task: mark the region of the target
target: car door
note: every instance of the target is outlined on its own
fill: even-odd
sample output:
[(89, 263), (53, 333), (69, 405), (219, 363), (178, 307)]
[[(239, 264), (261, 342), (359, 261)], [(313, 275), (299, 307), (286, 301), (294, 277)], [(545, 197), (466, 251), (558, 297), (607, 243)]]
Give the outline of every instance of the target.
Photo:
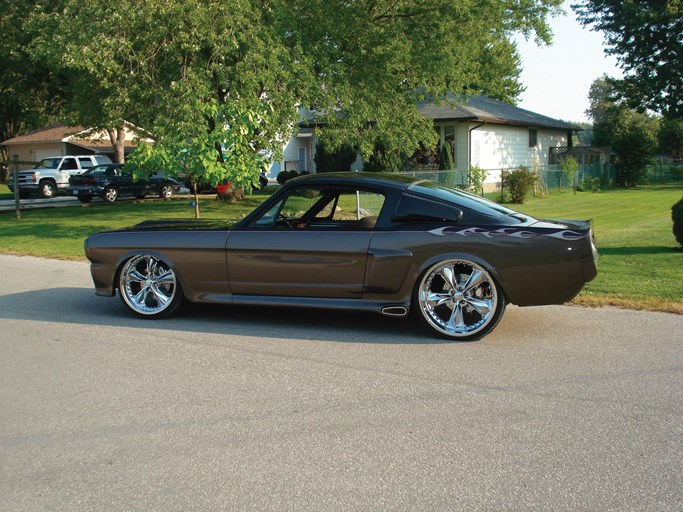
[(372, 193), (373, 210), (358, 208), (361, 191), (320, 189), (301, 187), (275, 204), (247, 226), (235, 229), (230, 233), (227, 243), (227, 262), (232, 295), (254, 295), (358, 299), (362, 297), (369, 246), (372, 235), (372, 219), (379, 215), (384, 196)]
[(120, 195), (131, 195), (134, 191), (133, 175), (131, 170), (126, 169), (123, 167), (119, 167), (116, 171), (116, 176), (115, 178), (117, 187)]
[(68, 185), (69, 178), (73, 175), (80, 173), (79, 168), (76, 159), (72, 157), (65, 157), (60, 164), (59, 169), (59, 179), (58, 183), (62, 186)]

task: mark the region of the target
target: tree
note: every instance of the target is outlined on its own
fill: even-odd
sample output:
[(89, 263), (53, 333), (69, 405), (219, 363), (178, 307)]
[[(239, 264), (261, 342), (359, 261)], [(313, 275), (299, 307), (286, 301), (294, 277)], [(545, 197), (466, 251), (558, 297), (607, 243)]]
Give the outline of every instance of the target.
[[(204, 157), (188, 162), (194, 176), (249, 184), (249, 179), (225, 164), (227, 139), (236, 158), (244, 158), (244, 165), (253, 163), (249, 152), (277, 154), (296, 123), (296, 105), (315, 106), (333, 147), (348, 144), (368, 157), (381, 137), (393, 148), (401, 147), (409, 154), (422, 141), (431, 144), (436, 139), (430, 122), (420, 115), (415, 104), (422, 98), (443, 98), (450, 89), (457, 97), (470, 91), (513, 99), (518, 89), (516, 50), (508, 41), (516, 31), (549, 42), (546, 17), (557, 12), (561, 0), (488, 0), (480, 2), (389, 0), (232, 0), (227, 8), (224, 0), (115, 1), (63, 0), (64, 6), (56, 11), (37, 3), (34, 12), (36, 30), (34, 48), (56, 67), (60, 63), (78, 75), (76, 110), (83, 113), (88, 80), (102, 118), (111, 123), (123, 116), (149, 130), (158, 142), (144, 152), (160, 154), (158, 161), (169, 157), (182, 140), (204, 140), (213, 156), (220, 165), (207, 165)], [(251, 123), (237, 139), (229, 133), (241, 132), (235, 123), (246, 117)], [(252, 181), (257, 179), (257, 168), (250, 169)], [(212, 135), (198, 138), (201, 128)], [(497, 75), (503, 80), (488, 80)]]
[(607, 111), (614, 106), (621, 103), (616, 92), (613, 84), (610, 80), (608, 76), (603, 74), (602, 76), (594, 80), (590, 86), (588, 98), (589, 100), (589, 106), (584, 113), (595, 123), (599, 123), (604, 121)]
[(399, 148), (390, 148), (382, 139), (375, 141), (373, 153), (364, 164), (364, 171), (371, 172), (397, 172), (401, 170), (403, 162), (401, 151)]
[(683, 46), (682, 42), (683, 26), (683, 11), (681, 0), (653, 0), (649, 1), (623, 0), (584, 0), (572, 6), (582, 24), (603, 32), (607, 45), (606, 54), (616, 56), (619, 65), (625, 75), (623, 80), (610, 80), (620, 95), (629, 102), (629, 106), (641, 109), (645, 108), (673, 117), (681, 117), (683, 113)]
[(595, 80), (591, 86), (589, 95), (590, 105), (586, 112), (594, 120), (593, 131), (593, 145), (610, 147), (616, 155), (616, 162), (618, 172), (617, 183), (622, 186), (635, 186), (642, 181), (646, 166), (653, 161), (658, 149), (659, 119), (636, 111), (630, 108), (614, 94), (614, 89), (609, 81), (604, 76)]
[[(0, 79), (0, 142), (10, 139), (24, 132), (59, 120), (62, 114), (65, 80), (64, 76), (47, 67), (43, 62), (32, 62), (27, 51), (32, 39), (32, 32), (27, 29), (26, 16), (34, 2), (23, 0), (1, 0), (0, 6), (0, 53), (2, 60)], [(0, 147), (0, 160), (7, 160), (9, 156), (5, 147)]]
[(665, 155), (677, 162), (683, 161), (683, 118), (672, 119), (666, 117), (662, 119), (659, 132), (659, 148), (660, 154)]
[(348, 144), (343, 144), (336, 146), (324, 138), (322, 138), (317, 141), (314, 159), (317, 172), (338, 172), (336, 171), (346, 172), (350, 171), (351, 166), (357, 158), (356, 150)]
[(597, 145), (610, 146), (616, 155), (616, 162), (618, 172), (617, 183), (621, 186), (634, 187), (643, 181), (646, 166), (653, 162), (658, 148), (657, 138), (659, 125), (659, 119), (638, 112), (621, 105), (615, 105), (605, 112), (603, 121), (595, 124), (594, 133), (594, 139)]

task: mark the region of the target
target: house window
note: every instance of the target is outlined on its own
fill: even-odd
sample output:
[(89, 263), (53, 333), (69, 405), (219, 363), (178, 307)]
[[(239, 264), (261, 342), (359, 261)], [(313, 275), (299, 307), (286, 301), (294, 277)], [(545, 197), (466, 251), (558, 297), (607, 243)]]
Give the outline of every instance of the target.
[(444, 144), (448, 145), (451, 151), (451, 155), (455, 163), (455, 125), (449, 125), (444, 127)]
[(529, 129), (529, 147), (536, 147), (537, 145), (537, 129)]

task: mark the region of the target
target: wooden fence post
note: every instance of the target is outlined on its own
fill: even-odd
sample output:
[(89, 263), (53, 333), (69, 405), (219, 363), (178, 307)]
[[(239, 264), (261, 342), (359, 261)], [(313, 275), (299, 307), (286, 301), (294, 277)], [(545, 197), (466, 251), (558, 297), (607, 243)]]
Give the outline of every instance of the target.
[(17, 220), (21, 220), (20, 194), (18, 175), (19, 174), (18, 167), (18, 155), (13, 155), (13, 160), (12, 164), (13, 176), (14, 191), (15, 201), (15, 215)]

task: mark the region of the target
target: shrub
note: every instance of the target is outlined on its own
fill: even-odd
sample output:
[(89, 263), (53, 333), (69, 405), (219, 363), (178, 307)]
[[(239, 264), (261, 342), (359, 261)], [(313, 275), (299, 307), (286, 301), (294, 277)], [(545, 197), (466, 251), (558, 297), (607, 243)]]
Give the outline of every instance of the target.
[(381, 141), (376, 141), (374, 145), (373, 152), (368, 161), (364, 163), (364, 171), (371, 172), (398, 172), (401, 170), (402, 160), (400, 153), (387, 147), (388, 146)]
[(560, 166), (564, 177), (570, 189), (576, 192), (575, 179), (577, 173), (579, 168), (579, 163), (575, 158), (571, 157), (567, 157), (561, 161)]
[(333, 149), (329, 143), (320, 139), (316, 145), (314, 160), (316, 165), (316, 172), (334, 172), (343, 171), (347, 172), (351, 170), (351, 166), (355, 161), (357, 157), (356, 151), (350, 144), (343, 144), (338, 147)]
[(671, 169), (672, 176), (675, 181), (681, 181), (683, 178), (683, 166), (673, 166)]
[(487, 175), (487, 171), (477, 166), (472, 166), (474, 167), (470, 167), (469, 174), (469, 183), (473, 190), (474, 194), (483, 194), (483, 185), (486, 179)]
[(509, 190), (511, 197), (511, 201), (516, 204), (522, 204), (529, 193), (537, 182), (538, 180), (538, 176), (525, 167), (521, 167), (512, 171), (503, 171), (502, 176), (502, 188)]
[(584, 177), (581, 183), (579, 188), (583, 191), (596, 192), (600, 192), (601, 179), (597, 177)]
[(284, 185), (285, 183), (291, 179), (299, 176), (298, 172), (294, 170), (289, 170), (291, 171), (282, 171), (276, 176), (276, 180), (280, 185)]
[(683, 247), (683, 197), (679, 201), (672, 206), (673, 233), (678, 243)]

